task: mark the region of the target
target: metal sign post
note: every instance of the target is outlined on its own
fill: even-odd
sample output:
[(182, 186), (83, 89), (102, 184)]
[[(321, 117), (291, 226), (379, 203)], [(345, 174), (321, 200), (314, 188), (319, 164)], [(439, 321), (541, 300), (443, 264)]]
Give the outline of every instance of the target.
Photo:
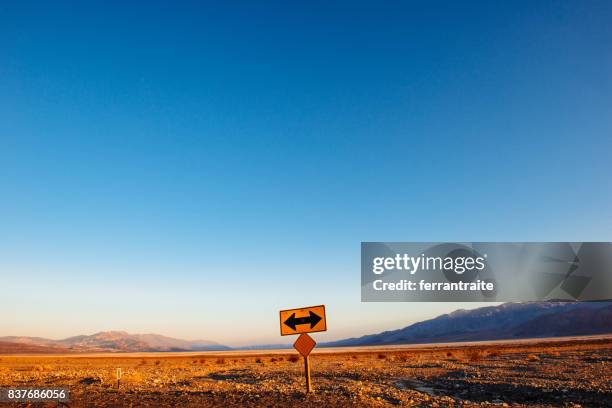
[(117, 389), (119, 389), (120, 385), (120, 380), (122, 376), (122, 370), (121, 368), (117, 368), (116, 371), (116, 379)]
[(317, 306), (295, 309), (285, 310), (280, 312), (280, 320), (281, 336), (288, 335), (300, 334), (293, 346), (304, 358), (304, 367), (306, 383), (306, 393), (312, 393), (312, 388), (311, 377), (310, 373), (311, 369), (309, 355), (316, 345), (315, 340), (305, 333), (314, 332), (327, 331), (325, 312), (325, 305)]
[(312, 392), (311, 378), (310, 373), (310, 364), (309, 355), (316, 345), (316, 343), (309, 335), (304, 333), (300, 335), (296, 341), (293, 346), (304, 358), (305, 375), (306, 381), (306, 392), (308, 393)]

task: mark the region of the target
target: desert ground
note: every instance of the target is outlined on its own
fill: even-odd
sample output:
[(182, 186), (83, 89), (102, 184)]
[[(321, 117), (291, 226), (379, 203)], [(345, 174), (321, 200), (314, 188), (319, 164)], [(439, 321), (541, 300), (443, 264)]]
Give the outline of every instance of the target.
[[(483, 406), (594, 407), (612, 406), (612, 338), (585, 338), (532, 341), (409, 346), (316, 349), (310, 357), (314, 392), (306, 395), (302, 358), (292, 350), (237, 352), (112, 354), (100, 355), (0, 355), (0, 387), (69, 387), (71, 400), (66, 404), (52, 403), (6, 403), (5, 406), (68, 406), (165, 407), (170, 406), (193, 407), (265, 407), (312, 406), (332, 407), (355, 406), (380, 407), (386, 406), (467, 407)], [(116, 368), (122, 368), (123, 376), (117, 389)]]

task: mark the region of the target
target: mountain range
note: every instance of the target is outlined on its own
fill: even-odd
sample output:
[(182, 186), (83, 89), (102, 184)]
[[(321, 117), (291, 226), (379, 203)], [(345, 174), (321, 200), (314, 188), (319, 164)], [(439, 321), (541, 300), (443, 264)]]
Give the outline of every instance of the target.
[[(551, 301), (541, 302), (507, 303), (500, 305), (468, 310), (461, 309), (435, 318), (410, 325), (401, 329), (319, 344), (324, 347), (406, 344), (534, 338), (582, 335), (612, 334), (612, 302), (575, 302)], [(155, 334), (132, 334), (122, 331), (109, 331), (57, 340), (35, 337), (20, 337), (12, 336), (0, 337), (0, 354), (31, 353), (118, 352), (143, 352), (206, 351), (228, 350), (232, 348), (211, 341), (203, 340), (188, 341)], [(253, 349), (289, 348), (289, 345), (256, 345), (240, 349)]]
[(498, 306), (484, 307), (471, 310), (460, 310), (396, 330), (326, 343), (323, 346), (354, 346), (427, 343), (533, 338), (604, 334), (612, 333), (612, 302), (574, 302), (553, 301), (543, 302), (506, 303)]
[(54, 340), (37, 337), (22, 337), (12, 336), (0, 337), (0, 350), (21, 350), (21, 352), (135, 352), (160, 351), (198, 351), (229, 350), (229, 347), (211, 341), (203, 340), (188, 341), (155, 334), (132, 334), (122, 331), (109, 331), (88, 335), (81, 335), (59, 340)]

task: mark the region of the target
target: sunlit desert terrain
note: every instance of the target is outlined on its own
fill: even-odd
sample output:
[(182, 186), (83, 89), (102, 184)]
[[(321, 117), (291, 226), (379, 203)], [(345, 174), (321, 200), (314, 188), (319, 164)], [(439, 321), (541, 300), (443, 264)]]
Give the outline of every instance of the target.
[[(89, 355), (0, 356), (0, 387), (67, 387), (71, 390), (69, 407), (92, 406), (188, 406), (192, 407), (211, 406), (280, 406), (429, 406), (433, 407), (510, 406), (612, 407), (612, 338), (585, 338), (542, 341), (383, 347), (315, 350), (311, 357), (314, 393), (304, 394), (303, 360), (293, 350), (209, 353), (160, 353)], [(116, 368), (122, 368), (123, 376), (117, 389)], [(37, 403), (30, 406), (58, 406), (57, 403)]]

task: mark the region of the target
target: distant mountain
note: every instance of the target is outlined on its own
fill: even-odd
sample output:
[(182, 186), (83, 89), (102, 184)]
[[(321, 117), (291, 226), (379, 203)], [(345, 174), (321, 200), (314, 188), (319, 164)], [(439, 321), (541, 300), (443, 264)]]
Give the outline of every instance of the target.
[(59, 347), (48, 346), (31, 344), (23, 343), (16, 343), (12, 342), (0, 341), (0, 354), (23, 354), (32, 353), (49, 354), (66, 353), (71, 351), (65, 348)]
[(485, 307), (472, 310), (460, 310), (408, 326), (402, 329), (326, 343), (323, 346), (353, 346), (447, 342), (529, 338), (536, 337), (550, 337), (612, 333), (612, 302), (554, 302), (543, 302), (507, 303), (497, 306)]
[(196, 351), (229, 350), (229, 347), (208, 340), (196, 340), (192, 341), (172, 338), (156, 334), (131, 334), (121, 331), (110, 331), (96, 333), (92, 335), (81, 335), (59, 340), (54, 340), (37, 337), (20, 337), (12, 336), (0, 337), (0, 350), (14, 350), (14, 352), (45, 352), (43, 351), (34, 351), (36, 347), (54, 350), (58, 352), (136, 352), (159, 351)]
[[(612, 334), (612, 302), (571, 302), (553, 301), (543, 302), (508, 303), (497, 306), (485, 307), (472, 310), (459, 310), (397, 330), (320, 344), (327, 347), (405, 344), (512, 339), (579, 335)], [(122, 331), (108, 331), (87, 335), (75, 336), (60, 340), (54, 340), (37, 337), (26, 337), (10, 336), (0, 337), (0, 354), (35, 353), (108, 352), (154, 352), (230, 350), (232, 348), (206, 340), (183, 340), (155, 334), (132, 334)], [(289, 348), (289, 345), (278, 344), (274, 345), (256, 345), (239, 349), (258, 349)]]

